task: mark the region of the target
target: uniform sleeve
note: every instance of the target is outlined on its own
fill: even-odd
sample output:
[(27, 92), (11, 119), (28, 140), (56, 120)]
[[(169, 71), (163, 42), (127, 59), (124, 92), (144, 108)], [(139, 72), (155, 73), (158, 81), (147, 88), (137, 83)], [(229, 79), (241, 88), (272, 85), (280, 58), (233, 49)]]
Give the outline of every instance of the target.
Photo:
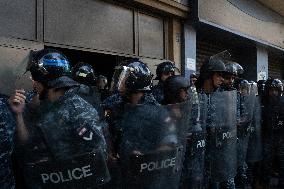
[(100, 148), (104, 150), (106, 149), (106, 143), (103, 134), (103, 125), (100, 121), (98, 114), (95, 108), (94, 108), (89, 104), (87, 102), (80, 98), (77, 99), (73, 101), (73, 107), (71, 107), (71, 113), (70, 118), (76, 135), (83, 141), (87, 144), (92, 145), (96, 148)]

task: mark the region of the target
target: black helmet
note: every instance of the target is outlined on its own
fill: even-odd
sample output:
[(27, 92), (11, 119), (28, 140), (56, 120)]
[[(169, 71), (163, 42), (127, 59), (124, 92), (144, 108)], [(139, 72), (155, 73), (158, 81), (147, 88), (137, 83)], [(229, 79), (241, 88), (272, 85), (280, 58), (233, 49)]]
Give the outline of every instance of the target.
[(196, 74), (197, 73), (191, 73), (190, 76), (190, 78), (196, 78), (197, 79), (198, 78)]
[(243, 74), (244, 71), (241, 65), (235, 62), (231, 61), (227, 61), (225, 65), (226, 69), (226, 73), (236, 76), (237, 76), (241, 74)]
[(156, 76), (155, 80), (159, 80), (161, 77), (162, 73), (174, 72), (173, 73), (174, 75), (175, 71), (176, 68), (175, 65), (172, 61), (167, 60), (167, 61), (160, 63), (157, 67), (156, 72)]
[(86, 85), (91, 86), (95, 85), (96, 78), (94, 70), (91, 65), (83, 62), (78, 62), (72, 69), (72, 76), (74, 80), (78, 82)]
[(226, 72), (225, 61), (230, 57), (230, 53), (228, 51), (224, 51), (222, 52), (217, 54), (210, 57), (209, 59), (205, 60), (204, 64), (201, 66), (200, 73), (200, 77), (204, 78), (208, 78), (212, 76), (212, 73), (217, 72), (222, 72), (222, 73)]
[[(33, 80), (38, 81), (45, 85), (49, 87), (57, 87), (57, 88), (77, 85), (77, 82), (76, 82), (70, 78), (69, 77), (71, 73), (70, 68), (69, 62), (65, 55), (64, 55), (60, 52), (54, 49), (44, 49), (42, 50), (36, 51), (32, 51), (31, 53), (30, 60), (27, 66), (26, 71), (30, 71), (32, 76)], [(59, 81), (54, 81), (57, 80)]]
[(174, 93), (180, 89), (185, 89), (190, 87), (190, 85), (188, 81), (185, 77), (178, 75), (174, 76), (171, 76), (165, 80), (164, 87), (165, 92), (170, 93)]
[(100, 75), (99, 75), (97, 79), (97, 85), (99, 89), (108, 89), (108, 80), (106, 76)]
[(267, 89), (267, 90), (271, 89), (275, 88), (273, 89), (277, 89), (280, 91), (278, 92), (283, 92), (283, 84), (281, 80), (277, 79), (271, 79), (273, 78), (269, 79), (268, 79), (265, 85)]
[(174, 76), (171, 76), (166, 79), (164, 83), (164, 90), (165, 100), (168, 101), (172, 101), (179, 102), (179, 95), (180, 89), (182, 89), (189, 90), (187, 89), (191, 86), (190, 85), (189, 81), (185, 77), (178, 75)]
[(150, 70), (146, 64), (140, 61), (134, 60), (133, 62), (129, 63), (126, 67), (126, 68), (128, 71), (128, 73), (126, 77), (125, 84), (126, 89), (132, 91), (150, 91), (151, 89), (152, 83), (152, 79), (153, 75), (151, 74)]
[(240, 92), (245, 90), (247, 94), (249, 94), (251, 85), (247, 80), (240, 78), (238, 79), (236, 79), (234, 85), (237, 90), (240, 91)]

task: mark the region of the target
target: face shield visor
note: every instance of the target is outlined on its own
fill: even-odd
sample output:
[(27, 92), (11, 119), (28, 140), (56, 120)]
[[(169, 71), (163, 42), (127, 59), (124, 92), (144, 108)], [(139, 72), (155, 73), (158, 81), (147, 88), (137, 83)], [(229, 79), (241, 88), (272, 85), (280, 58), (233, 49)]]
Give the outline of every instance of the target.
[(111, 84), (111, 91), (115, 91), (124, 92), (125, 90), (125, 81), (126, 79), (129, 75), (134, 69), (132, 67), (124, 66), (117, 66), (114, 73)]

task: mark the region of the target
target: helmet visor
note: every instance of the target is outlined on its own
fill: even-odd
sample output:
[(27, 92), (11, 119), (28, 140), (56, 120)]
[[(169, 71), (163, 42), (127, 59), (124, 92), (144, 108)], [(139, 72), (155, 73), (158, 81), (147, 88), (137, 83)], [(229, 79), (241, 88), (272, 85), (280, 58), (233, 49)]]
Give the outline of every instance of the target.
[(111, 87), (111, 91), (124, 91), (125, 89), (125, 81), (126, 79), (129, 75), (132, 70), (133, 72), (133, 68), (126, 66), (119, 66), (115, 68), (115, 70), (112, 80)]

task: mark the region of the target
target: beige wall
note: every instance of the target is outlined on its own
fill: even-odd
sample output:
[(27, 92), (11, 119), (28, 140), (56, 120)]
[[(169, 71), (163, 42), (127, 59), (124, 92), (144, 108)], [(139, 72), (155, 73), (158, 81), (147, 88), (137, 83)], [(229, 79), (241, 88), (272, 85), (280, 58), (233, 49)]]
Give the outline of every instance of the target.
[[(226, 0), (199, 0), (199, 18), (210, 22), (229, 29), (240, 33), (257, 40), (264, 41), (264, 42), (284, 49), (284, 25), (282, 24), (270, 22), (263, 21), (251, 16), (240, 10)], [(284, 17), (282, 22), (284, 24)]]

